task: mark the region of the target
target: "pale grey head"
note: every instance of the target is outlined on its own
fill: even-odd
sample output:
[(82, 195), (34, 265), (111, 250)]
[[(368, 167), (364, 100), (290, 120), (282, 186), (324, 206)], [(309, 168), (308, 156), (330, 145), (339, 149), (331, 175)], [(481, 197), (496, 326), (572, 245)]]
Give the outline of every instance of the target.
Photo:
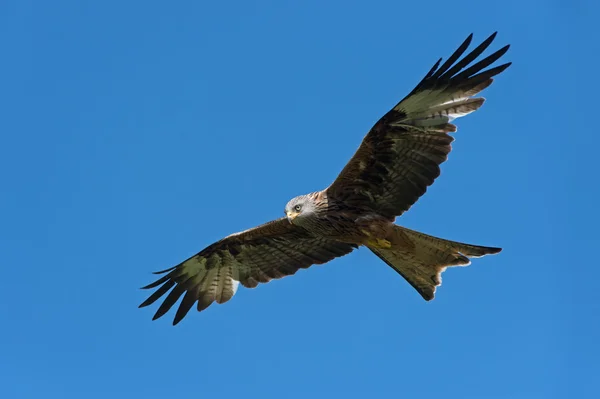
[(316, 209), (316, 204), (314, 200), (311, 196), (307, 195), (300, 195), (290, 200), (287, 204), (285, 208), (285, 213), (287, 217), (290, 222), (297, 225), (301, 225), (304, 220), (308, 217), (315, 215)]

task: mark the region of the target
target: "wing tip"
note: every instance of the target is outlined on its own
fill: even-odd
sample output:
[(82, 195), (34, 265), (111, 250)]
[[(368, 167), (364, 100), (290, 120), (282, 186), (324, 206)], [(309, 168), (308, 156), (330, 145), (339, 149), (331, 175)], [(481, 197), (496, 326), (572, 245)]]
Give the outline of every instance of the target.
[(501, 65), (495, 68), (499, 69), (499, 73), (505, 70), (512, 65), (512, 62), (508, 62), (506, 63)]
[(151, 303), (148, 302), (148, 299), (146, 299), (146, 300), (139, 305), (138, 304), (138, 309), (146, 307), (150, 305)]
[(471, 32), (464, 41), (461, 45), (460, 47), (464, 46), (469, 47), (473, 39), (475, 33)]
[(152, 319), (152, 321), (154, 321), (158, 319), (164, 315), (165, 314), (159, 314), (158, 310), (153, 316)]
[(154, 281), (153, 283), (151, 283), (139, 288), (139, 289), (144, 290), (150, 289), (156, 286)]
[(497, 247), (489, 247), (488, 250), (489, 251), (488, 254), (493, 255), (493, 254), (497, 254), (501, 252), (502, 252), (503, 248)]
[(170, 268), (158, 271), (152, 272), (152, 274), (157, 275), (166, 273), (173, 270), (178, 266), (176, 265), (177, 266), (170, 267)]

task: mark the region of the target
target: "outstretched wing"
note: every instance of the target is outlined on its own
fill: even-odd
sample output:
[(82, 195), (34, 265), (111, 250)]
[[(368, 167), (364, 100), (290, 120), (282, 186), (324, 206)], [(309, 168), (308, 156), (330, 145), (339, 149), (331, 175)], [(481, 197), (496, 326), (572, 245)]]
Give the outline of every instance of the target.
[(214, 302), (223, 303), (231, 299), (235, 293), (240, 282), (246, 287), (253, 288), (260, 283), (265, 283), (271, 280), (294, 274), (300, 269), (316, 264), (322, 264), (351, 252), (355, 246), (313, 236), (301, 228), (293, 225), (285, 217), (242, 232), (233, 234), (215, 243), (178, 265), (155, 274), (167, 274), (142, 289), (159, 288), (139, 307), (144, 307), (153, 303), (171, 290), (158, 309), (153, 320), (163, 316), (185, 292), (172, 324), (177, 324), (188, 312), (196, 302), (198, 311), (204, 310)]
[(496, 32), (458, 62), (472, 40), (471, 34), (440, 68), (441, 58), (412, 92), (379, 120), (366, 136), (357, 151), (327, 191), (328, 196), (350, 205), (371, 209), (390, 218), (400, 215), (411, 207), (440, 174), (439, 166), (447, 159), (453, 139), (448, 133), (456, 131), (456, 126), (450, 123), (455, 118), (466, 115), (478, 109), (484, 102), (484, 98), (472, 98), (492, 83), (492, 77), (504, 71), (511, 63), (484, 70), (507, 52), (508, 45), (473, 65), (469, 66), (491, 43), (495, 37)]

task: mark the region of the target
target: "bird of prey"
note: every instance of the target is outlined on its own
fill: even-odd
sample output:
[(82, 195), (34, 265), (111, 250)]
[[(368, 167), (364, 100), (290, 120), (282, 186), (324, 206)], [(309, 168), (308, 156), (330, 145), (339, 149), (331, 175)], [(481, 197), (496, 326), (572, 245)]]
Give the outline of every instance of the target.
[(426, 301), (433, 300), (437, 285), (441, 285), (441, 274), (447, 267), (469, 265), (471, 258), (498, 253), (502, 249), (467, 244), (434, 237), (396, 225), (394, 220), (412, 206), (440, 174), (440, 165), (447, 159), (453, 139), (449, 134), (457, 130), (452, 120), (477, 110), (484, 102), (484, 98), (475, 96), (490, 85), (494, 77), (509, 67), (509, 63), (486, 69), (507, 52), (509, 45), (474, 63), (495, 38), (494, 33), (460, 60), (472, 41), (472, 33), (442, 65), (440, 58), (413, 90), (393, 108), (379, 119), (364, 138), (357, 151), (330, 186), (323, 190), (292, 198), (285, 207), (285, 217), (228, 236), (212, 244), (176, 266), (156, 273), (165, 275), (143, 289), (158, 288), (139, 307), (146, 307), (167, 294), (152, 320), (162, 316), (183, 296), (173, 321), (174, 325), (181, 321), (195, 304), (200, 312), (215, 302), (224, 303), (233, 297), (240, 283), (249, 288), (289, 275), (315, 264), (323, 264), (364, 245), (411, 284)]

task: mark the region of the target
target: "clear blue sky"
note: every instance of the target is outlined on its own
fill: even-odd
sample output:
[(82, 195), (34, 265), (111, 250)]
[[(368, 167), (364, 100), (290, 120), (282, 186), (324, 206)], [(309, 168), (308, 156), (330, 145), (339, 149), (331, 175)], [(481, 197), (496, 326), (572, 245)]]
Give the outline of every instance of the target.
[[(0, 396), (4, 398), (103, 398), (228, 397), (293, 398), (341, 396), (347, 398), (526, 398), (593, 397), (598, 374), (598, 240), (597, 104), (597, 22), (591, 19), (600, 12), (597, 2), (557, 1), (453, 2), (352, 1), (164, 2), (159, 1), (0, 1), (0, 135), (0, 265)], [(154, 308), (136, 309), (148, 293), (137, 288), (154, 280), (150, 272), (170, 267), (223, 236), (281, 216), (286, 202), (295, 195), (324, 188), (338, 174), (372, 124), (415, 85), (438, 57), (447, 56), (473, 31), (477, 43), (496, 30), (500, 31), (493, 48), (513, 44), (505, 59), (515, 63), (483, 94), (488, 100), (480, 111), (460, 120), (454, 150), (436, 183), (399, 223), (440, 237), (505, 248), (501, 255), (475, 260), (469, 268), (448, 270), (435, 301), (426, 303), (405, 281), (366, 250), (252, 290), (241, 288), (229, 303), (191, 314), (177, 327), (171, 327), (172, 314), (152, 323)]]

